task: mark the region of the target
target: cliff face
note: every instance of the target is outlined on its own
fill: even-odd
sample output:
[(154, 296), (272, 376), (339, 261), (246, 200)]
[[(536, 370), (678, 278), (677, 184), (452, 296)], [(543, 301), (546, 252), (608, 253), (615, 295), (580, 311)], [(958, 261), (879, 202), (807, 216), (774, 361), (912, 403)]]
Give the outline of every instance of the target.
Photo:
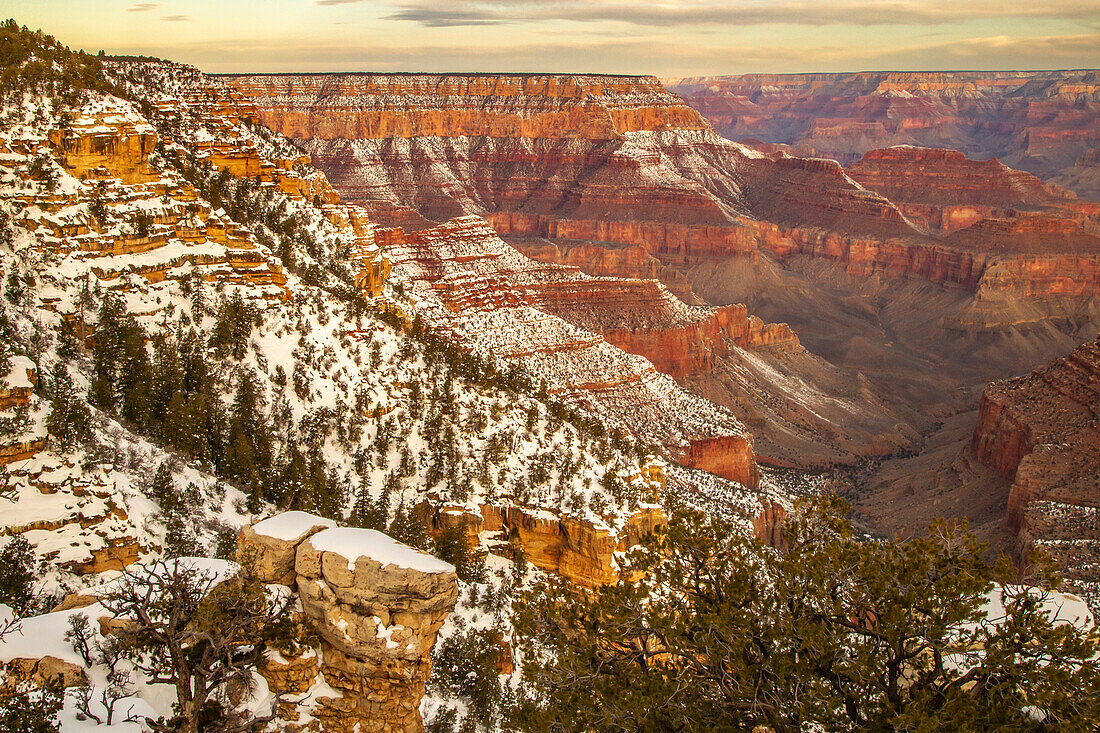
[(280, 128), (288, 137), (304, 139), (372, 139), (430, 137), (451, 138), (486, 135), (499, 137), (612, 139), (629, 132), (667, 128), (704, 129), (708, 126), (655, 78), (605, 75), (544, 75), (326, 74), (304, 75), (270, 75), (222, 76), (255, 103), (261, 124)]
[[(754, 256), (761, 250), (785, 259), (793, 253), (842, 262), (853, 276), (879, 272), (896, 277), (917, 277), (976, 288), (992, 259), (1022, 254), (1100, 253), (1095, 207), (1067, 199), (1067, 192), (1045, 187), (1030, 175), (993, 162), (970, 161), (952, 151), (928, 152), (906, 147), (877, 152), (847, 172), (832, 160), (755, 152), (717, 136), (702, 117), (649, 77), (343, 74), (230, 76), (223, 79), (255, 103), (260, 121), (300, 143), (346, 197), (370, 209), (377, 221), (414, 228), (468, 213), (485, 217), (502, 236), (642, 249), (665, 265), (682, 269), (716, 258)], [(907, 82), (957, 101), (972, 88), (1003, 95), (1017, 77), (1005, 76), (986, 86), (966, 75), (939, 75), (933, 80), (915, 81), (907, 76), (856, 76), (869, 93), (898, 98)], [(1089, 276), (1070, 271), (1064, 275), (1077, 284), (1061, 290), (1086, 295), (1097, 289)], [(590, 273), (625, 275), (629, 270), (609, 272), (607, 258), (594, 255), (579, 265)], [(784, 78), (776, 88), (795, 95), (796, 80)], [(1062, 86), (1051, 98), (1060, 101), (1076, 87)], [(815, 78), (808, 88), (817, 92), (826, 82)], [(1091, 98), (1090, 86), (1072, 99)], [(952, 235), (942, 243), (926, 237)]]
[(720, 247), (728, 236), (724, 231), (738, 216), (753, 215), (750, 202), (766, 199), (799, 226), (822, 225), (821, 207), (804, 199), (826, 193), (834, 210), (844, 210), (848, 231), (905, 233), (910, 229), (883, 198), (863, 193), (837, 169), (816, 171), (809, 193), (789, 184), (781, 170), (806, 164), (774, 164), (714, 134), (707, 122), (651, 77), (379, 75), (333, 75), (226, 76), (222, 78), (256, 103), (261, 122), (301, 143), (338, 189), (357, 203), (386, 202), (440, 221), (462, 213), (507, 214), (494, 223), (502, 233), (527, 234), (554, 229), (552, 237), (644, 244), (652, 250), (705, 239)]
[(870, 150), (903, 144), (956, 149), (982, 159), (996, 156), (1009, 165), (1071, 188), (1083, 196), (1100, 197), (1100, 169), (1086, 155), (1100, 144), (1100, 76), (1093, 70), (1028, 72), (878, 72), (839, 74), (752, 75), (668, 80), (669, 88), (680, 94), (723, 135), (734, 140), (753, 138), (769, 143), (785, 144), (793, 154), (828, 157), (849, 164)]
[[(880, 154), (873, 179), (870, 161), (862, 170), (867, 186), (831, 159), (793, 157), (777, 147), (763, 153), (722, 138), (699, 115), (649, 78), (344, 74), (222, 77), (251, 101), (263, 123), (296, 139), (348, 200), (360, 203), (380, 224), (435, 231), (437, 222), (476, 214), (535, 260), (609, 278), (597, 288), (561, 282), (505, 286), (486, 276), (433, 285), (454, 314), (473, 308), (532, 306), (600, 338), (602, 342), (640, 355), (696, 393), (719, 402), (773, 437), (771, 457), (782, 464), (814, 442), (842, 447), (813, 457), (814, 463), (894, 450), (926, 415), (902, 413), (912, 405), (939, 407), (956, 388), (1029, 367), (1092, 330), (1091, 311), (1079, 304), (1100, 291), (1099, 260), (1089, 208), (1023, 173), (946, 154), (919, 162)], [(791, 323), (801, 342), (846, 368), (880, 372), (873, 384), (848, 377), (841, 408), (824, 398), (843, 381), (827, 367), (802, 358), (792, 334), (742, 318), (736, 309), (668, 319), (663, 300), (629, 279), (654, 276), (688, 303), (747, 304), (766, 321)], [(646, 382), (637, 368), (613, 369), (605, 376), (562, 363), (561, 383), (608, 395)], [(591, 336), (561, 334), (548, 345), (515, 345), (515, 357), (592, 350)], [(961, 358), (977, 342), (997, 352), (996, 369), (976, 370)], [(980, 197), (955, 204), (943, 197), (958, 180)], [(734, 350), (787, 355), (767, 362), (772, 374)], [(1052, 316), (1015, 303), (1017, 299), (1046, 299)], [(945, 312), (919, 320), (912, 315), (929, 303)], [(900, 206), (876, 188), (889, 186), (906, 197)], [(417, 242), (426, 263), (436, 234)], [(936, 88), (954, 89), (953, 75), (941, 75)], [(902, 186), (908, 164), (920, 187)], [(750, 272), (767, 275), (764, 281), (742, 279)], [(877, 398), (878, 391), (901, 397), (895, 402)], [(899, 86), (881, 92), (902, 100)], [(750, 388), (735, 384), (752, 373)]]
[(1023, 550), (1034, 545), (1056, 556), (1073, 583), (1099, 583), (1095, 561), (1100, 555), (1100, 535), (1094, 517), (1100, 505), (1100, 400), (1100, 341), (1092, 341), (1026, 376), (992, 384), (983, 394), (977, 424), (971, 442), (971, 450), (979, 462), (1011, 480), (1006, 519), (1008, 529), (1017, 535)]
[[(414, 232), (392, 229), (377, 232), (377, 240), (394, 271), (416, 297), (418, 313), (430, 323), (449, 332), (455, 340), (477, 350), (491, 350), (497, 357), (523, 364), (529, 371), (547, 380), (553, 394), (606, 415), (641, 436), (682, 452), (690, 445), (712, 445), (729, 460), (712, 462), (726, 477), (754, 487), (757, 479), (751, 441), (734, 415), (683, 390), (646, 359), (615, 347), (601, 333), (612, 333), (636, 310), (648, 315), (649, 323), (635, 324), (650, 337), (649, 347), (662, 341), (664, 332), (698, 328), (701, 336), (693, 348), (702, 354), (716, 342), (705, 338), (706, 324), (722, 317), (716, 309), (687, 307), (654, 282), (593, 278), (572, 268), (536, 263), (503, 242), (483, 220), (467, 216), (435, 228)], [(703, 368), (707, 358), (682, 361), (684, 368)]]

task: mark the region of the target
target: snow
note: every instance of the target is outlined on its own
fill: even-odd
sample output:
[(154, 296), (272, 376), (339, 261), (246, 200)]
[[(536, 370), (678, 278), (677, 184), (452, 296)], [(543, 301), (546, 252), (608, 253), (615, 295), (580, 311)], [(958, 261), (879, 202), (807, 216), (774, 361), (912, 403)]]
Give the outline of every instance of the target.
[[(66, 690), (63, 708), (58, 719), (59, 729), (65, 733), (102, 733), (106, 731), (113, 733), (141, 733), (147, 729), (142, 720), (146, 717), (155, 719), (161, 716), (148, 702), (136, 696), (120, 699), (115, 706), (112, 725), (101, 724), (79, 712), (76, 690)], [(107, 712), (100, 699), (102, 689), (93, 685), (89, 710), (103, 721), (107, 720)]]
[(332, 552), (347, 558), (349, 569), (354, 569), (356, 558), (365, 557), (386, 566), (391, 565), (430, 574), (447, 573), (455, 573), (455, 566), (401, 543), (378, 531), (367, 529), (345, 527), (324, 530), (312, 536), (308, 541), (314, 548), (322, 552)]
[(307, 512), (297, 511), (288, 511), (264, 520), (251, 527), (256, 534), (284, 541), (292, 541), (300, 539), (312, 529), (319, 526), (329, 528), (336, 528), (336, 522)]
[(1071, 625), (1085, 632), (1095, 627), (1094, 617), (1084, 600), (1073, 594), (1055, 591), (1048, 591), (1033, 587), (1023, 588), (1016, 586), (1001, 587), (996, 585), (987, 595), (986, 601), (982, 608), (985, 618), (994, 625), (999, 625), (1006, 620), (1005, 600), (1011, 600), (1011, 594), (1016, 594), (1023, 590), (1028, 594), (1041, 600), (1041, 608), (1054, 626)]
[[(18, 629), (6, 635), (0, 642), (0, 661), (9, 661), (19, 658), (39, 659), (49, 655), (64, 661), (80, 665), (84, 664), (81, 657), (64, 638), (71, 617), (82, 614), (91, 621), (93, 633), (98, 635), (97, 618), (113, 615), (100, 603), (94, 603), (86, 607), (21, 618)], [(8, 606), (0, 604), (0, 624), (12, 618), (12, 611)]]
[(32, 389), (34, 385), (30, 380), (28, 376), (28, 370), (35, 370), (35, 363), (30, 359), (24, 356), (13, 356), (10, 360), (10, 370), (5, 379), (6, 386), (8, 390), (23, 389)]

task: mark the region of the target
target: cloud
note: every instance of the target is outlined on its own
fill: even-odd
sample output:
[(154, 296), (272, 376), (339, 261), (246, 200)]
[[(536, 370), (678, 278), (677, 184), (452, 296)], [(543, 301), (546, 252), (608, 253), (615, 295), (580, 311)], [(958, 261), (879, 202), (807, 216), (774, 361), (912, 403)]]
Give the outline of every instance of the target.
[(146, 12), (154, 10), (161, 6), (157, 3), (152, 3), (144, 2), (142, 3), (138, 3), (127, 8), (127, 12)]
[[(811, 26), (846, 24), (866, 26), (906, 24), (946, 24), (978, 19), (1029, 18), (1057, 18), (1083, 21), (1100, 19), (1100, 4), (1092, 0), (1057, 0), (1029, 3), (982, 0), (960, 3), (955, 0), (785, 0), (762, 2), (756, 0), (687, 0), (677, 3), (653, 3), (640, 0), (562, 0), (550, 3), (540, 0), (451, 0), (443, 5), (436, 0), (409, 0), (386, 19), (414, 22), (429, 27), (441, 27), (553, 21), (612, 22), (659, 27), (682, 25), (712, 25), (741, 26), (777, 23)], [(317, 0), (322, 5), (345, 4), (362, 0)]]
[(167, 16), (162, 16), (161, 20), (171, 22), (187, 22), (192, 20), (191, 16), (183, 15), (165, 15)]
[(820, 42), (816, 45), (782, 44), (675, 43), (657, 38), (548, 37), (543, 43), (479, 44), (454, 43), (408, 47), (347, 42), (312, 45), (285, 38), (238, 38), (168, 43), (152, 47), (116, 48), (117, 53), (151, 54), (191, 63), (208, 72), (321, 72), (328, 71), (519, 72), (570, 73), (593, 72), (648, 74), (669, 77), (747, 73), (843, 72), (864, 70), (1039, 69), (1095, 67), (1100, 33), (1088, 33), (1010, 38), (1003, 36), (974, 37), (952, 42), (914, 37), (911, 44), (904, 46)]

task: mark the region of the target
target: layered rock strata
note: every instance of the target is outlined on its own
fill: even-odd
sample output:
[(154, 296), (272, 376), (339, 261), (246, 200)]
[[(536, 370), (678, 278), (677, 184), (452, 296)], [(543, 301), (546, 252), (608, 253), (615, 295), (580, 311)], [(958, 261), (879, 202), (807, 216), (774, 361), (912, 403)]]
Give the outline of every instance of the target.
[(1035, 545), (1054, 555), (1073, 582), (1099, 584), (1100, 535), (1095, 518), (1100, 502), (1100, 341), (1093, 341), (1025, 376), (991, 384), (982, 395), (977, 425), (971, 440), (971, 450), (979, 462), (1012, 481), (1007, 502), (1007, 527), (1019, 538), (1022, 550)]
[(654, 301), (688, 325), (718, 317), (712, 309), (689, 309), (653, 282), (591, 278), (571, 268), (535, 263), (502, 241), (484, 220), (466, 216), (437, 228), (411, 233), (396, 229), (378, 231), (378, 243), (392, 264), (395, 276), (410, 284), (420, 315), (468, 347), (523, 364), (531, 373), (548, 380), (552, 394), (600, 413), (650, 441), (666, 444), (689, 465), (722, 470), (722, 475), (752, 488), (757, 478), (750, 437), (732, 414), (685, 391), (645, 359), (614, 347), (598, 330), (621, 304), (611, 305), (611, 315), (590, 304), (609, 301), (607, 292), (643, 292), (650, 301), (644, 310), (658, 314)]
[(828, 157), (849, 164), (870, 150), (903, 144), (956, 149), (982, 159), (997, 156), (1010, 165), (1073, 189), (1083, 196), (1100, 197), (1100, 167), (1086, 155), (1100, 146), (1100, 77), (1095, 70), (951, 72), (871, 72), (832, 74), (753, 75), (672, 79), (665, 82), (712, 123), (718, 132), (735, 141), (749, 138), (786, 145), (794, 154)]
[(605, 525), (598, 526), (588, 520), (567, 516), (557, 516), (544, 510), (536, 510), (513, 504), (481, 504), (477, 513), (454, 507), (442, 507), (431, 519), (437, 531), (450, 526), (464, 526), (471, 544), (486, 542), (495, 553), (507, 556), (514, 554), (514, 548), (521, 549), (525, 559), (536, 567), (556, 574), (579, 586), (594, 589), (615, 582), (619, 574), (615, 553), (626, 551), (667, 521), (663, 510), (657, 505), (644, 506), (631, 514), (617, 532)]
[[(616, 249), (639, 246), (665, 264), (684, 269), (715, 258), (753, 256), (762, 251), (785, 261), (795, 254), (841, 262), (855, 276), (881, 272), (896, 277), (916, 277), (977, 289), (987, 268), (1008, 256), (1028, 255), (1021, 269), (1044, 267), (1035, 255), (1053, 255), (1070, 284), (1060, 292), (1086, 296), (1098, 291), (1093, 262), (1065, 258), (1097, 255), (1088, 231), (1063, 231), (1064, 223), (1033, 221), (1023, 227), (1054, 227), (1040, 249), (990, 246), (981, 234), (942, 242), (927, 237), (952, 231), (921, 231), (882, 191), (855, 182), (837, 163), (826, 159), (793, 157), (779, 150), (766, 155), (722, 139), (696, 114), (649, 77), (541, 77), (345, 74), (231, 76), (223, 79), (254, 102), (261, 122), (296, 139), (346, 196), (378, 213), (380, 220), (415, 228), (463, 214), (484, 215), (503, 236), (607, 245)], [(1016, 208), (1029, 203), (1034, 181), (1015, 171), (1002, 199)], [(897, 92), (905, 79), (873, 77), (861, 82)], [(998, 283), (1038, 293), (1042, 283), (1026, 277)], [(610, 274), (603, 256), (581, 266), (591, 273)], [(965, 88), (949, 74), (928, 88)], [(910, 208), (919, 224), (932, 215), (916, 206)]]
[(906, 234), (912, 231), (887, 200), (862, 190), (837, 167), (818, 162), (770, 161), (714, 134), (705, 120), (649, 77), (523, 76), (480, 76), (345, 74), (232, 76), (222, 78), (255, 102), (261, 122), (301, 143), (344, 195), (359, 203), (386, 202), (440, 221), (465, 213), (488, 215), (501, 233), (645, 245), (649, 251), (673, 253), (686, 247), (731, 251), (746, 247), (730, 226), (739, 217), (757, 218), (759, 206), (800, 226), (827, 226), (842, 211), (848, 232)]

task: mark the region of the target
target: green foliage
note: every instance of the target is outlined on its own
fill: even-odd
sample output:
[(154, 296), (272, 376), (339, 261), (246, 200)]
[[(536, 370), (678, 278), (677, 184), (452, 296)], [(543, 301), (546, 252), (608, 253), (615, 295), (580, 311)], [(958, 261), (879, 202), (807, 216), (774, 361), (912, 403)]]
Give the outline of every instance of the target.
[[(264, 584), (247, 572), (224, 581), (179, 562), (158, 563), (138, 574), (128, 574), (102, 602), (115, 615), (136, 620), (116, 633), (121, 652), (152, 680), (172, 685), (177, 693), (173, 717), (153, 724), (153, 730), (189, 733), (256, 730), (265, 722), (230, 702), (229, 691), (248, 691), (254, 680), (254, 671), (263, 657), (267, 642), (280, 631), (290, 607), (285, 603), (270, 603), (266, 596)], [(274, 705), (282, 698), (276, 689)]]
[(90, 411), (78, 390), (74, 387), (66, 365), (62, 360), (55, 364), (49, 383), (49, 392), (52, 410), (47, 420), (47, 429), (57, 440), (62, 450), (69, 450), (86, 441), (91, 435), (92, 420)]
[(57, 94), (62, 101), (73, 103), (76, 90), (89, 89), (113, 92), (113, 86), (105, 79), (100, 62), (82, 51), (73, 52), (50, 36), (18, 25), (13, 18), (0, 23), (0, 100), (16, 93), (32, 92)]
[(235, 291), (229, 299), (223, 299), (219, 306), (210, 343), (218, 355), (223, 357), (229, 355), (238, 361), (244, 357), (248, 343), (257, 315), (255, 307), (244, 301), (239, 291)]
[(58, 717), (62, 707), (63, 695), (59, 685), (51, 685), (44, 688), (35, 687), (28, 684), (0, 687), (0, 729), (8, 733), (57, 733), (59, 729)]
[(457, 631), (440, 642), (433, 655), (433, 671), (431, 685), (439, 696), (461, 698), (467, 707), (466, 730), (471, 729), (474, 722), (479, 730), (497, 730), (502, 722), (502, 715), (507, 709), (507, 694), (498, 674), (503, 634), (498, 627), (468, 629)]
[(431, 547), (431, 540), (427, 527), (424, 522), (414, 515), (410, 513), (406, 505), (402, 504), (397, 510), (386, 531), (388, 535), (397, 540), (420, 550), (429, 551)]
[(253, 507), (258, 508), (260, 501), (266, 498), (265, 489), (269, 482), (274, 456), (274, 439), (265, 408), (265, 402), (259, 382), (250, 370), (245, 370), (239, 375), (236, 392), (230, 412), (225, 461), (222, 466), (225, 475), (239, 484), (249, 495)]
[[(524, 730), (751, 730), (760, 724), (776, 731), (821, 730), (1084, 730), (1100, 717), (1100, 671), (1094, 658), (1098, 643), (1071, 625), (1053, 627), (1033, 592), (1006, 586), (1007, 620), (1002, 625), (986, 624), (982, 608), (996, 580), (1006, 580), (1007, 565), (990, 568), (980, 559), (984, 548), (963, 528), (937, 524), (927, 536), (903, 541), (865, 541), (856, 537), (840, 503), (827, 499), (818, 506), (803, 505), (785, 527), (786, 551), (777, 551), (712, 517), (689, 511), (675, 513), (668, 527), (629, 555), (625, 576), (641, 578), (638, 582), (621, 581), (592, 596), (553, 582), (541, 586), (518, 606), (517, 627), (529, 686), (519, 719)], [(1045, 711), (1045, 722), (1029, 714), (1030, 709)]]
[(467, 539), (467, 531), (465, 522), (459, 524), (445, 527), (433, 541), (433, 554), (455, 566), (458, 577), (468, 583), (485, 581), (487, 574), (484, 551), (472, 550)]
[(34, 552), (26, 539), (20, 535), (10, 539), (0, 552), (0, 602), (9, 606), (19, 615), (25, 615), (33, 610), (35, 597), (32, 589), (36, 577)]
[(149, 423), (152, 399), (153, 369), (147, 350), (144, 330), (126, 310), (124, 302), (119, 297), (108, 297), (101, 308), (95, 335), (93, 378), (91, 388), (91, 401), (103, 410), (120, 416), (140, 426), (145, 426)]

